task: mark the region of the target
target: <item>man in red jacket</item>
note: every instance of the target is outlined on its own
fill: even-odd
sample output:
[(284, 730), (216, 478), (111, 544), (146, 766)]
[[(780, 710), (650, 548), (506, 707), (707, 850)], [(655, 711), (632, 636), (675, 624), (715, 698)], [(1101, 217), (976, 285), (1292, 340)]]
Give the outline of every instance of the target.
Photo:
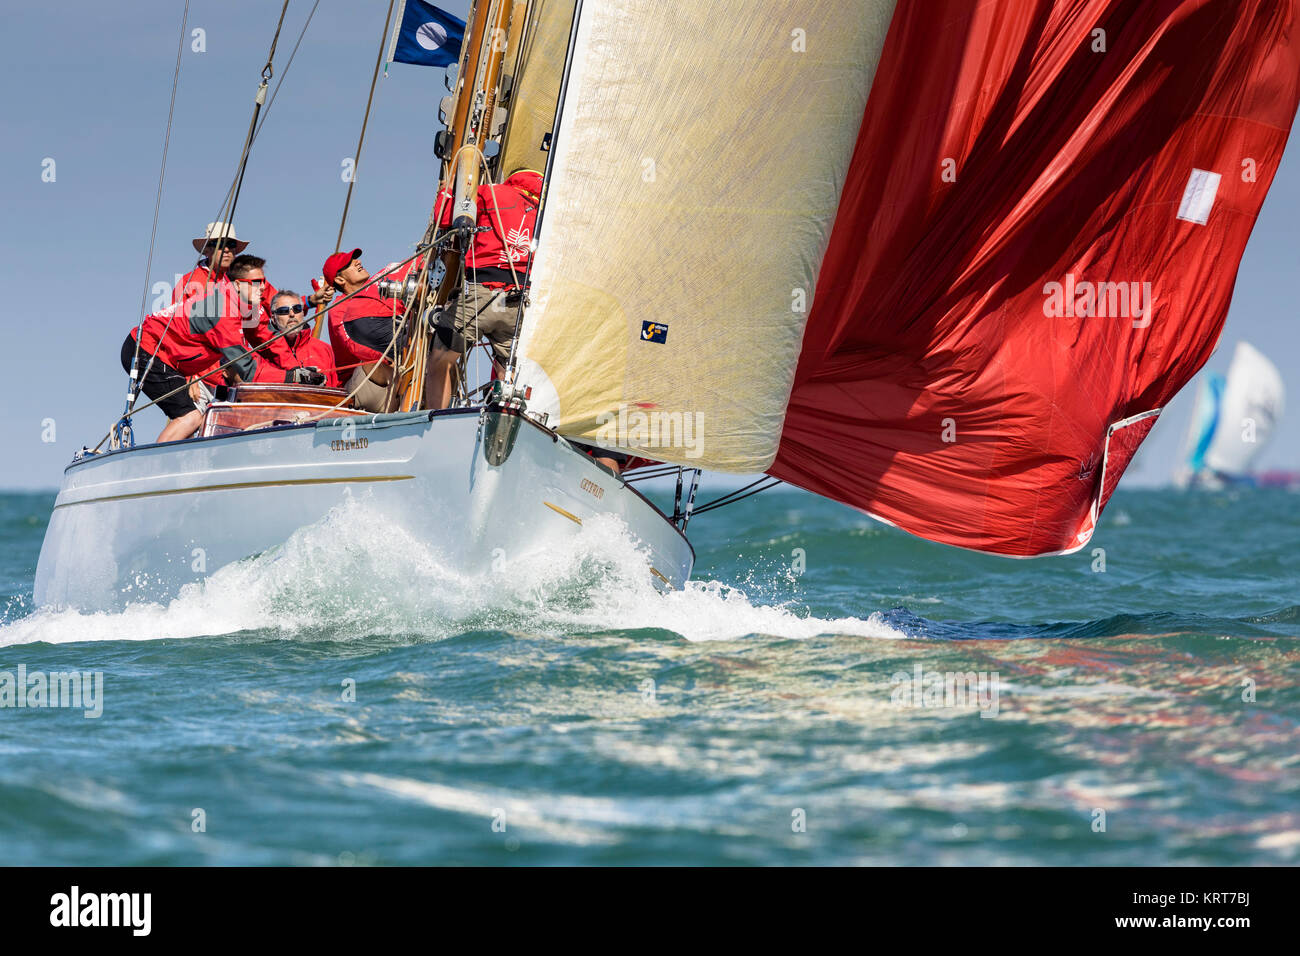
[(352, 298), (334, 304), (329, 311), (329, 334), (338, 374), (348, 392), (356, 391), (357, 403), (366, 410), (380, 412), (389, 410), (388, 386), (391, 382), (391, 368), (398, 355), (393, 340), (397, 327), (405, 313), (405, 306), (397, 300), (385, 298), (378, 293), (374, 284), (366, 286), (372, 277), (359, 260), (363, 251), (356, 249), (347, 252), (336, 253), (325, 260), (322, 273), (327, 285)]
[[(482, 336), (489, 339), (497, 372), (503, 372), (508, 361), (519, 314), (518, 293), (529, 265), (542, 184), (541, 174), (531, 170), (516, 170), (500, 185), (480, 185), (477, 195), (477, 225), (486, 229), (475, 234), (466, 256), (464, 283), (458, 294), (449, 301), (438, 322), (430, 367), (428, 401), (433, 408), (445, 408), (451, 403), (453, 371), (460, 356)], [(444, 190), (439, 196), (439, 226), (450, 227), (453, 217), (451, 196)]]
[(290, 365), (282, 366), (286, 371), (296, 367), (316, 368), (324, 377), (324, 384), (330, 387), (338, 387), (338, 379), (333, 352), (330, 345), (314, 337), (306, 323), (306, 314), (303, 299), (291, 290), (282, 290), (277, 293), (272, 302), (270, 321), (274, 333), (288, 331), (282, 340), (290, 357)]
[(192, 244), (201, 257), (194, 268), (181, 279), (173, 293), (173, 304), (178, 304), (198, 294), (207, 286), (223, 278), (235, 257), (242, 253), (249, 243), (238, 239), (232, 227), (222, 222), (208, 223), (203, 236), (193, 239)]
[[(145, 319), (138, 329), (133, 328), (123, 343), (120, 360), (129, 374), (138, 357), (137, 374), (141, 376), (141, 389), (170, 419), (157, 440), (163, 442), (187, 438), (201, 426), (208, 393), (201, 379), (210, 374), (215, 366), (232, 363), (223, 374), (230, 383), (245, 381), (286, 382), (301, 376), (297, 369), (288, 373), (272, 362), (248, 350), (242, 327), (243, 318), (260, 309), (265, 276), (259, 258), (241, 255), (233, 260), (226, 276), (197, 290), (195, 294)], [(190, 379), (195, 378), (199, 388), (192, 390)]]
[[(232, 226), (222, 222), (214, 222), (207, 225), (203, 236), (193, 239), (192, 244), (201, 256), (194, 269), (182, 277), (173, 294), (173, 304), (177, 304), (200, 293), (207, 287), (224, 277), (235, 258), (243, 253), (249, 243), (238, 239)], [(271, 339), (273, 335), (267, 316), (277, 289), (267, 280), (262, 291), (262, 310), (245, 318), (244, 334), (250, 345), (257, 346)], [(283, 367), (291, 359), (276, 342), (269, 347), (270, 356)], [(333, 293), (313, 292), (307, 301), (318, 309)]]

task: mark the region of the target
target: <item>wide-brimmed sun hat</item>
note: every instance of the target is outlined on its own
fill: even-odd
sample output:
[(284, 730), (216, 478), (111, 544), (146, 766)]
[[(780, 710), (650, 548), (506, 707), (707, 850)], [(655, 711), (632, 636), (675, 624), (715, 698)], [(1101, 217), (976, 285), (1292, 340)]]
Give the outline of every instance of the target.
[(204, 236), (192, 240), (193, 246), (199, 253), (203, 252), (206, 245), (211, 242), (224, 239), (225, 243), (222, 248), (231, 248), (235, 255), (241, 254), (250, 243), (238, 239), (232, 226), (222, 222), (214, 222), (207, 225)]

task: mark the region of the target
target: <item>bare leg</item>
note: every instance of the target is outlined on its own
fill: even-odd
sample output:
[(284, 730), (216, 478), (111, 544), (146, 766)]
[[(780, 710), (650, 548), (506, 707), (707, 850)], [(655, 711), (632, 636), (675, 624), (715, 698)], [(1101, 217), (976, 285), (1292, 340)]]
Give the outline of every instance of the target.
[(160, 443), (184, 439), (189, 437), (202, 426), (204, 413), (196, 409), (178, 418), (169, 420), (157, 440)]
[(621, 464), (611, 458), (595, 456), (596, 461), (608, 468), (616, 474), (621, 474), (622, 468)]
[(459, 355), (455, 352), (440, 348), (435, 348), (432, 353), (429, 369), (426, 379), (426, 400), (431, 408), (444, 409), (449, 406), (452, 398), (453, 375)]

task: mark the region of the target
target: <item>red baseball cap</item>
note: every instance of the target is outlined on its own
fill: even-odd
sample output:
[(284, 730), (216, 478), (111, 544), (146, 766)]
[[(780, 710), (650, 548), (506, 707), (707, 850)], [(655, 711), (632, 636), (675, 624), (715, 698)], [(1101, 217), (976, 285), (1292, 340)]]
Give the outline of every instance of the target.
[(362, 250), (358, 248), (348, 252), (339, 252), (332, 255), (325, 260), (322, 270), (322, 275), (328, 285), (333, 286), (338, 272), (348, 267), (351, 262), (359, 258), (362, 254)]

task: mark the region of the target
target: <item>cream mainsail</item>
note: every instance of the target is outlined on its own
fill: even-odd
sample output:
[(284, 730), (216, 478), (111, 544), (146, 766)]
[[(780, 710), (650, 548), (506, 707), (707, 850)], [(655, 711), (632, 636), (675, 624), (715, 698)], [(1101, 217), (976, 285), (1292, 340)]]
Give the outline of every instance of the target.
[(523, 46), (519, 53), (514, 72), (513, 86), (500, 166), (504, 176), (521, 167), (542, 171), (546, 165), (548, 138), (552, 131), (576, 0), (535, 0), (529, 5), (526, 28), (523, 32)]
[[(669, 5), (658, 0), (584, 0), (558, 127), (531, 287), (534, 295), (521, 331), (519, 383), (534, 387), (530, 408), (548, 413), (561, 434), (661, 460), (733, 472), (763, 472), (775, 457), (813, 289), (894, 5), (893, 0), (788, 3), (718, 0)], [(512, 131), (505, 168), (530, 164), (513, 148), (539, 139)], [(564, 2), (547, 2), (540, 15), (561, 18)]]

